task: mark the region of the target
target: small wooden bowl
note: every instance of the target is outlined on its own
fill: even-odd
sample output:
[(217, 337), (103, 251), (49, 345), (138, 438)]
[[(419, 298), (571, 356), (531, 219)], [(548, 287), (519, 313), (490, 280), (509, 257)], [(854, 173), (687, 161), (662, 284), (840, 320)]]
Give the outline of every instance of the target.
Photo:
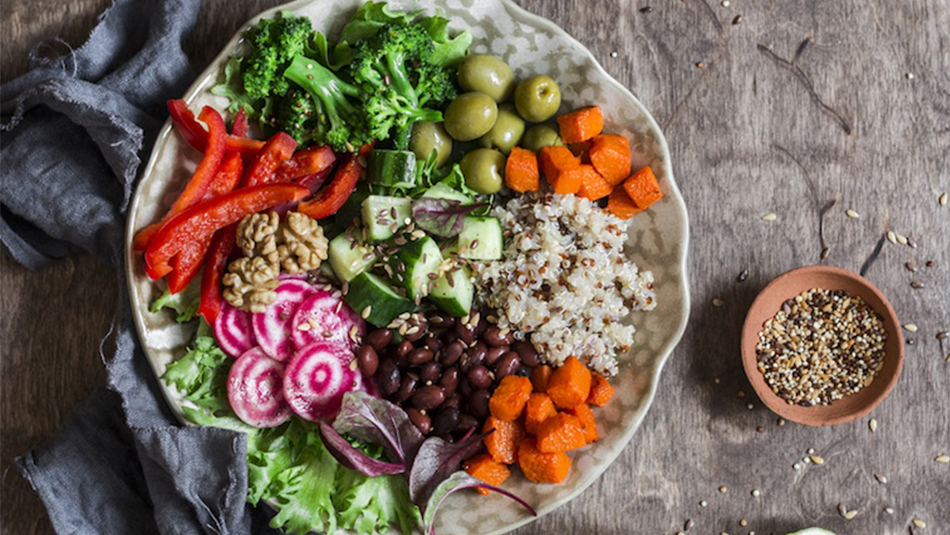
[[(744, 323), (741, 340), (741, 354), (744, 370), (758, 396), (768, 408), (781, 417), (805, 425), (832, 425), (852, 421), (869, 413), (890, 393), (901, 373), (904, 357), (904, 339), (896, 313), (884, 295), (868, 280), (848, 270), (824, 265), (813, 265), (792, 270), (776, 278), (760, 292), (750, 308)], [(789, 404), (773, 392), (757, 367), (756, 348), (764, 322), (775, 315), (780, 309), (784, 301), (812, 288), (844, 291), (859, 296), (883, 317), (887, 335), (883, 367), (870, 385), (853, 394), (846, 396), (827, 405), (807, 407)]]

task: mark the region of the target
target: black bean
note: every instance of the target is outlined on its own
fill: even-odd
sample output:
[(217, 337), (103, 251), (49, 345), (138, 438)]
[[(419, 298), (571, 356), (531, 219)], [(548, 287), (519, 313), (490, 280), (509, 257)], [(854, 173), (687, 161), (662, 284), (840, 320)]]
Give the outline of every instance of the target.
[(487, 320), (483, 314), (479, 314), (479, 320), (475, 327), (475, 332), (477, 336), (482, 336), (485, 332), (489, 326)]
[(382, 350), (391, 342), (393, 335), (392, 331), (387, 328), (380, 328), (372, 331), (366, 336), (365, 343), (369, 344), (378, 352)]
[(432, 360), (433, 354), (430, 350), (423, 348), (419, 349), (416, 349), (410, 352), (407, 357), (408, 363), (413, 366), (420, 366), (425, 363)]
[(434, 418), (432, 422), (432, 430), (435, 434), (439, 435), (451, 433), (457, 426), (460, 414), (459, 408), (449, 407), (443, 407)]
[(513, 337), (510, 330), (506, 328), (503, 335), (501, 330), (496, 326), (489, 326), (484, 333), (483, 338), (490, 346), (502, 346), (511, 344), (513, 341)]
[(422, 326), (418, 326), (418, 328), (414, 326), (409, 328), (407, 332), (404, 336), (406, 340), (414, 343), (421, 339), (427, 335), (427, 329), (424, 323)]
[(454, 341), (446, 346), (441, 353), (440, 359), (440, 363), (446, 367), (454, 365), (459, 359), (465, 351), (464, 345), (459, 341)]
[(445, 392), (440, 386), (434, 385), (427, 385), (416, 390), (412, 395), (412, 402), (413, 406), (421, 410), (432, 410), (442, 404), (446, 397)]
[(440, 339), (430, 334), (426, 339), (424, 343), (424, 347), (428, 349), (434, 354), (438, 353), (444, 346)]
[(467, 345), (475, 341), (477, 336), (474, 329), (470, 328), (468, 324), (464, 323), (457, 323), (456, 327), (455, 332), (459, 339)]
[(526, 340), (522, 341), (518, 341), (513, 344), (513, 349), (518, 355), (523, 365), (532, 368), (537, 367), (540, 363), (539, 356), (533, 345), (529, 341)]
[(389, 396), (394, 394), (399, 388), (401, 381), (401, 374), (398, 365), (393, 359), (387, 358), (382, 361), (378, 368), (376, 378), (378, 385), (385, 395)]
[(463, 414), (459, 416), (458, 422), (456, 426), (456, 430), (463, 433), (467, 432), (472, 429), (477, 428), (479, 422), (476, 418), (467, 414)]
[(397, 346), (396, 351), (396, 359), (398, 363), (402, 366), (408, 365), (407, 357), (411, 351), (412, 352), (414, 348), (411, 342), (404, 340)]
[(506, 354), (498, 363), (495, 368), (495, 378), (500, 381), (504, 376), (516, 373), (521, 365), (520, 358), (517, 353), (512, 351)]
[(510, 350), (509, 346), (503, 345), (502, 346), (490, 347), (486, 353), (485, 362), (485, 366), (492, 366), (506, 353)]
[(459, 384), (459, 372), (457, 368), (451, 367), (453, 368), (446, 369), (439, 380), (439, 385), (442, 386), (445, 391), (447, 396), (451, 397), (454, 395)]
[(467, 378), (473, 387), (479, 389), (487, 389), (492, 383), (493, 379), (488, 369), (484, 366), (479, 365), (471, 368), (467, 373)]
[(460, 410), (462, 399), (461, 395), (459, 393), (455, 393), (447, 398), (445, 402), (443, 403), (442, 407), (453, 407)]
[(360, 347), (356, 356), (359, 367), (363, 373), (369, 376), (375, 375), (379, 364), (379, 358), (373, 346), (368, 344)]
[(475, 345), (469, 348), (466, 352), (466, 359), (463, 359), (463, 371), (467, 371), (469, 368), (483, 364), (487, 353), (487, 345), (480, 341), (475, 343)]
[(431, 429), (431, 419), (425, 414), (414, 408), (410, 408), (406, 411), (410, 420), (417, 428), (424, 435), (429, 433)]
[(456, 323), (455, 318), (445, 313), (438, 312), (429, 317), (429, 321), (430, 327), (434, 329), (446, 329), (454, 327)]
[(474, 416), (479, 419), (485, 419), (489, 414), (489, 403), (490, 395), (488, 391), (489, 390), (482, 389), (472, 392), (468, 399), (468, 411)]
[(409, 375), (405, 375), (402, 380), (398, 389), (392, 399), (398, 403), (401, 403), (409, 399), (416, 391), (417, 380)]
[(464, 398), (469, 398), (474, 390), (471, 385), (467, 380), (460, 380), (457, 388), (457, 392)]
[(425, 383), (433, 383), (437, 382), (442, 374), (441, 366), (437, 362), (429, 361), (420, 368), (420, 380)]

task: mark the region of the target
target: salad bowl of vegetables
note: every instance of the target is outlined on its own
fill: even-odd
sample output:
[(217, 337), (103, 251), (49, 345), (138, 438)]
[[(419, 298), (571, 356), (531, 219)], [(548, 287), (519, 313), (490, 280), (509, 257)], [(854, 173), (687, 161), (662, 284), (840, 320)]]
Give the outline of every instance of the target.
[[(270, 504), (277, 512), (271, 525), (286, 532), (504, 533), (562, 505), (592, 484), (630, 441), (652, 402), (661, 369), (685, 328), (689, 305), (685, 267), (688, 233), (685, 205), (673, 180), (670, 156), (659, 127), (639, 101), (605, 72), (587, 50), (562, 30), (505, 0), (392, 4), (302, 0), (262, 14), (241, 31), (181, 99), (169, 103), (173, 118), (160, 134), (129, 211), (127, 273), (138, 334), (171, 408), (185, 424), (221, 426), (248, 433), (249, 502)], [(621, 291), (622, 311), (601, 312), (607, 324), (570, 339), (564, 317), (604, 308), (595, 293), (626, 284), (619, 280), (589, 288), (564, 280), (578, 311), (552, 308), (561, 281), (546, 281), (538, 306), (564, 312), (532, 321), (516, 307), (516, 275), (544, 216), (565, 247), (599, 232), (610, 233), (580, 271), (598, 272), (602, 259), (629, 266), (641, 293)], [(591, 228), (573, 233), (559, 209)]]

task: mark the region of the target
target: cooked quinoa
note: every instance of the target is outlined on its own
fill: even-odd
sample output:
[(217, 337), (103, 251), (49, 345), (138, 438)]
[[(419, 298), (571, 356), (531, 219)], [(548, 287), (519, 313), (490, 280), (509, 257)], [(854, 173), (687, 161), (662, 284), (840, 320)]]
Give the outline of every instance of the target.
[(571, 195), (557, 195), (548, 193), (519, 196), (493, 209), (502, 226), (506, 245), (502, 260), (475, 264), (476, 280), (485, 304), (496, 313), (498, 327), (510, 327), (517, 337), (528, 335), (544, 362), (557, 366), (573, 354), (594, 370), (607, 375), (617, 373), (618, 357), (634, 344), (635, 327), (624, 321), (632, 310), (650, 310), (656, 306), (652, 272), (642, 272), (624, 253), (627, 222), (602, 210), (588, 200)]

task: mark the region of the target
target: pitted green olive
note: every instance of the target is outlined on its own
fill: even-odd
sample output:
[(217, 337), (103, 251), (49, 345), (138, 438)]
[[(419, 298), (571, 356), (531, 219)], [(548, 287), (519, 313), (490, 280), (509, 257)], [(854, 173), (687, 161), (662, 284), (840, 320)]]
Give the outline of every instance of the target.
[(510, 152), (512, 147), (516, 146), (521, 140), (525, 130), (525, 122), (517, 113), (511, 104), (504, 104), (499, 107), (497, 118), (491, 130), (479, 139), (479, 145), (486, 148), (495, 148), (506, 155)]
[(475, 54), (467, 57), (460, 65), (458, 69), (458, 82), (464, 91), (479, 91), (488, 95), (498, 103), (504, 102), (510, 98), (515, 86), (514, 81), (514, 75), (510, 67), (503, 61), (495, 56), (480, 54)]
[(547, 75), (540, 75), (521, 81), (517, 86), (514, 94), (515, 104), (519, 113), (527, 122), (542, 122), (555, 115), (561, 103), (561, 95), (557, 83)]
[(539, 124), (531, 127), (524, 133), (520, 146), (533, 151), (538, 152), (544, 147), (549, 146), (561, 146), (563, 143), (557, 131), (552, 127), (546, 124)]
[(468, 187), (480, 193), (487, 194), (497, 193), (501, 189), (504, 177), (506, 158), (502, 153), (494, 149), (480, 148), (467, 153), (460, 161), (460, 167)]
[(469, 92), (459, 96), (450, 103), (443, 115), (443, 122), (446, 130), (452, 138), (458, 141), (471, 141), (480, 137), (489, 131), (496, 121), (498, 110), (496, 102), (487, 94), (479, 92)]
[(409, 146), (410, 150), (416, 155), (417, 161), (426, 162), (433, 150), (437, 153), (435, 166), (440, 167), (448, 161), (452, 151), (452, 140), (441, 122), (424, 122), (420, 121), (413, 125)]

